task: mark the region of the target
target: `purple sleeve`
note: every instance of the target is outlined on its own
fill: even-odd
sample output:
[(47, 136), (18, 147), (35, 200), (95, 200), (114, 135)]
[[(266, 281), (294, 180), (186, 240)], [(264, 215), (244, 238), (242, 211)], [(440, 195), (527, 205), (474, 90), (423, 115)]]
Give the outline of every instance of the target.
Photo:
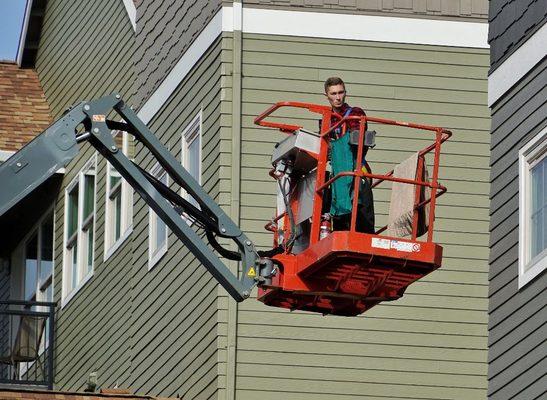
[(366, 115), (365, 111), (362, 108), (358, 107), (353, 107), (352, 110), (351, 114), (357, 116)]
[[(351, 113), (352, 116), (362, 116), (366, 115), (363, 109), (358, 107), (353, 107)], [(349, 129), (352, 130), (359, 130), (359, 121), (357, 120), (351, 120), (353, 121), (349, 121)], [(367, 128), (365, 125), (365, 129)]]

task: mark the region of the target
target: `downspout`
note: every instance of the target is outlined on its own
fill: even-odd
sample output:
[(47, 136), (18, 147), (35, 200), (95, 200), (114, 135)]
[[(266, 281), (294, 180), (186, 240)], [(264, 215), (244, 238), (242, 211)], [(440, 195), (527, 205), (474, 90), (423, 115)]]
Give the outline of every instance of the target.
[[(236, 224), (240, 226), (241, 166), (241, 139), (242, 131), (241, 122), (242, 118), (241, 113), (242, 71), (242, 3), (239, 1), (233, 1), (233, 48), (232, 71), (232, 116), (231, 157), (231, 189), (230, 212), (231, 217)], [(236, 400), (237, 335), (238, 327), (238, 303), (229, 297), (228, 302), (227, 353), (226, 388), (226, 400)], [(233, 261), (231, 266), (235, 274), (238, 275), (239, 264)]]

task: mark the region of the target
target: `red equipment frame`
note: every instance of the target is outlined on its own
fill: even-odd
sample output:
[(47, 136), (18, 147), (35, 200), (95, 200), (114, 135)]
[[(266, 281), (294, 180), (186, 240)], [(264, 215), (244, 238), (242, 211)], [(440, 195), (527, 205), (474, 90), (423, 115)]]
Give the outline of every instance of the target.
[[(439, 163), (442, 144), (453, 134), (444, 128), (366, 116), (352, 116), (342, 117), (327, 106), (297, 102), (278, 102), (254, 119), (256, 125), (278, 129), (289, 134), (296, 132), (301, 126), (264, 120), (278, 109), (284, 107), (302, 108), (322, 116), (319, 154), (308, 153), (317, 159), (317, 168), (309, 247), (301, 253), (293, 254), (287, 251), (272, 258), (280, 268), (271, 283), (260, 287), (258, 299), (268, 305), (338, 315), (358, 315), (382, 301), (396, 300), (402, 296), (407, 286), (441, 266), (442, 247), (433, 242), (433, 230), (437, 197), (445, 193), (447, 189), (438, 182)], [(356, 166), (362, 165), (365, 131), (369, 122), (434, 132), (436, 141), (419, 152), (417, 176), (415, 180), (393, 177), (393, 170), (385, 174), (374, 174), (366, 164), (367, 173), (361, 167), (353, 171), (340, 173), (325, 182), (330, 132), (350, 120), (359, 120), (359, 137)], [(386, 181), (416, 185), (411, 239), (383, 236), (386, 226), (371, 234), (357, 232), (356, 227), (360, 180), (366, 178), (373, 179), (373, 188)], [(333, 232), (320, 241), (320, 227), (324, 190), (342, 176), (354, 176), (354, 191), (350, 230)], [(419, 210), (430, 203), (427, 237), (425, 241), (417, 241)], [(285, 236), (289, 233), (289, 223), (287, 213), (283, 213), (266, 225), (266, 229), (274, 232), (274, 246), (278, 243), (277, 220), (284, 218)], [(426, 154), (433, 151), (433, 172), (430, 181), (422, 181)], [(431, 198), (420, 201), (420, 189), (425, 186), (431, 189)], [(300, 206), (295, 199), (291, 199), (290, 206), (294, 213)], [(334, 115), (338, 122), (331, 126)]]

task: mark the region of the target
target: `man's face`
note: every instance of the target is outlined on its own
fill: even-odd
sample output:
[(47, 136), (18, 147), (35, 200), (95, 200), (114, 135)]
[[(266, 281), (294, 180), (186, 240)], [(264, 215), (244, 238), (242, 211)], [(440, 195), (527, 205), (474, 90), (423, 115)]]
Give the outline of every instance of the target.
[(327, 90), (326, 94), (325, 94), (331, 106), (335, 109), (339, 109), (345, 102), (346, 93), (344, 85), (339, 84), (337, 85), (329, 86)]

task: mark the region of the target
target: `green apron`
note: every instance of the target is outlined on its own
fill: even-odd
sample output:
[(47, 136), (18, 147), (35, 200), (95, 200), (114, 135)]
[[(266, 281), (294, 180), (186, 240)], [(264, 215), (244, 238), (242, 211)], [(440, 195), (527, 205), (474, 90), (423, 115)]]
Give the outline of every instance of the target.
[[(350, 136), (349, 132), (338, 139), (330, 141), (330, 150), (332, 173), (335, 176), (342, 172), (354, 171), (356, 160), (356, 156), (350, 143)], [(343, 176), (334, 181), (331, 186), (332, 194), (332, 198), (330, 212), (331, 216), (338, 216), (351, 213), (352, 205), (354, 178), (353, 176)]]

